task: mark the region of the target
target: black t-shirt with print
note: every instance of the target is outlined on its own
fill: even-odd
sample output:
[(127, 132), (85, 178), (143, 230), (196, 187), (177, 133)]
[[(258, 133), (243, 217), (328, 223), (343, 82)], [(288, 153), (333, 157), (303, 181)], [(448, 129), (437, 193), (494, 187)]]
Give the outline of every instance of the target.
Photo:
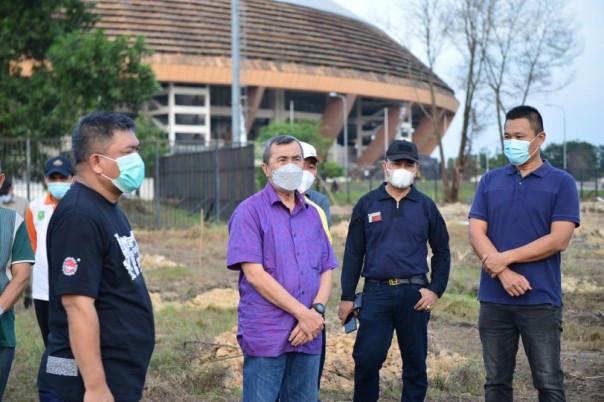
[(100, 327), (101, 356), (108, 385), (116, 401), (137, 401), (141, 399), (145, 378), (155, 341), (153, 312), (151, 302), (141, 270), (138, 247), (128, 221), (118, 205), (110, 202), (93, 190), (79, 183), (74, 183), (55, 211), (49, 224), (47, 238), (47, 249), (49, 265), (49, 322), (50, 332), (47, 347), (42, 359), (38, 377), (39, 388), (67, 401), (83, 400), (84, 384), (70, 347), (67, 316), (61, 301), (61, 295), (83, 295), (94, 299)]

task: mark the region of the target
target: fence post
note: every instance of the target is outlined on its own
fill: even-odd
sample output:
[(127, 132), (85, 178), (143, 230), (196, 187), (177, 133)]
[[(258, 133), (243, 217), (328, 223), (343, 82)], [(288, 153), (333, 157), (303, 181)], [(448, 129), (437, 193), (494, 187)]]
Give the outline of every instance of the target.
[(200, 263), (200, 268), (203, 264), (203, 260), (204, 240), (204, 216), (205, 216), (203, 207), (200, 210)]
[(594, 169), (595, 173), (594, 175), (595, 177), (595, 198), (599, 197), (598, 196), (598, 177), (599, 173), (597, 169)]
[(438, 192), (438, 187), (439, 173), (438, 162), (435, 166), (436, 173), (434, 181), (434, 202), (437, 202)]
[(31, 172), (31, 141), (28, 137), (26, 140), (26, 185), (27, 199), (30, 200), (31, 198), (30, 190)]
[(580, 198), (582, 201), (584, 197), (583, 188), (583, 170), (585, 169), (580, 169)]
[(157, 230), (161, 229), (160, 210), (161, 205), (160, 202), (160, 170), (159, 166), (160, 160), (159, 156), (160, 150), (160, 145), (158, 139), (155, 142), (155, 161), (154, 184), (154, 191), (155, 213), (155, 226)]
[(215, 209), (216, 221), (219, 222), (221, 217), (220, 211), (221, 207), (220, 196), (221, 191), (220, 174), (220, 160), (219, 145), (217, 140), (215, 146)]

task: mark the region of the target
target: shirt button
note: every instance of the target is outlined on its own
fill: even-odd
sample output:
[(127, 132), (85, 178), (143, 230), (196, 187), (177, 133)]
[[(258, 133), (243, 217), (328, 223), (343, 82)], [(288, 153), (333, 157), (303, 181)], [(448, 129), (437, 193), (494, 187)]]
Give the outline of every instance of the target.
[(301, 292), (302, 296), (305, 292), (303, 291)]

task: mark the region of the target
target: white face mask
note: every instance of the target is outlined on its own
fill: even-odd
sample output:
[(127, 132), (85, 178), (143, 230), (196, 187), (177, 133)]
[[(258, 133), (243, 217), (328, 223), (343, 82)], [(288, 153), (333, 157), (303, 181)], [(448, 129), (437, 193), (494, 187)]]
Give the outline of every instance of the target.
[(287, 191), (294, 191), (301, 185), (303, 176), (303, 169), (295, 164), (289, 163), (273, 171), (272, 172), (272, 180), (275, 185), (281, 189)]
[(300, 193), (304, 193), (309, 189), (310, 189), (313, 184), (315, 180), (315, 176), (313, 174), (306, 170), (303, 170), (302, 182), (300, 185), (297, 189)]
[(387, 172), (389, 173), (388, 182), (393, 186), (400, 189), (405, 189), (411, 186), (414, 180), (415, 176), (415, 172), (408, 171), (408, 170), (403, 168), (397, 169), (392, 170), (387, 168)]

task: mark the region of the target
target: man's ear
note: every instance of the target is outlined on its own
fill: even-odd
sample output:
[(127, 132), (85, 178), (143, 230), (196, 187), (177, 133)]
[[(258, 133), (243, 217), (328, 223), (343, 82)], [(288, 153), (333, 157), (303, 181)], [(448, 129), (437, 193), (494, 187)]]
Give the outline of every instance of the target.
[(267, 164), (266, 163), (262, 163), (261, 167), (263, 171), (263, 172), (267, 178), (270, 178), (271, 176), (270, 169), (269, 169)]
[(94, 172), (98, 174), (101, 174), (103, 170), (100, 166), (100, 162), (101, 158), (98, 154), (91, 154), (89, 158), (88, 162), (90, 169)]

